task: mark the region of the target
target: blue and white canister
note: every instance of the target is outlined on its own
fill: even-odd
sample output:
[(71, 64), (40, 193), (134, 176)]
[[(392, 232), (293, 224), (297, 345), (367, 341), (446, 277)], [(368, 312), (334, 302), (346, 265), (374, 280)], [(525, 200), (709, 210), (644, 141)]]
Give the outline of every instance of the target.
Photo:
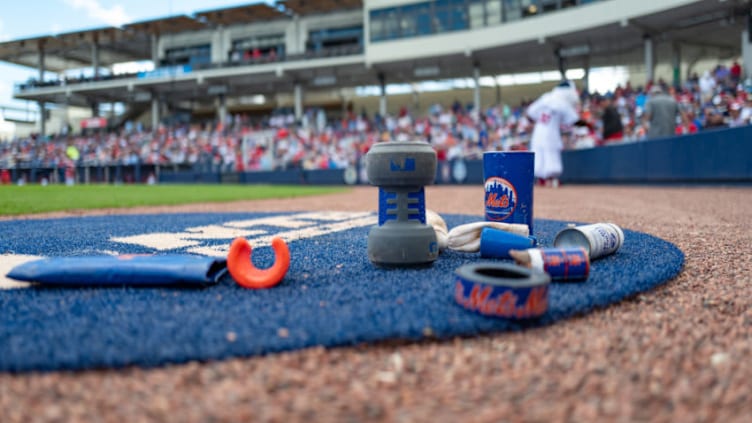
[(589, 256), (586, 250), (581, 247), (575, 247), (573, 248), (550, 248), (530, 249), (526, 250), (529, 256), (531, 268), (542, 271), (548, 274), (552, 280), (561, 281), (569, 281), (584, 280), (588, 278), (590, 266)]
[(624, 232), (620, 227), (612, 223), (597, 223), (586, 225), (578, 226), (571, 224), (557, 234), (554, 240), (554, 246), (560, 248), (582, 247), (588, 252), (590, 261), (614, 253), (620, 249), (624, 241)]
[(485, 195), (484, 199), (485, 209), (485, 221), (527, 224), (533, 236), (533, 198), (534, 176), (534, 152), (518, 151), (516, 152), (484, 152), (483, 157), (483, 174)]

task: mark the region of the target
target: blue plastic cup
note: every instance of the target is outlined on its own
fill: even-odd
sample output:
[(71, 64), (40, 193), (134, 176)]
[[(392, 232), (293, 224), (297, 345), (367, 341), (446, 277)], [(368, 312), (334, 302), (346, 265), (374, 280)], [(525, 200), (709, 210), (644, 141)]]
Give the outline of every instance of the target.
[(509, 223), (519, 223), (528, 225), (531, 235), (533, 235), (533, 198), (534, 176), (534, 152), (519, 151), (517, 152), (484, 152), (483, 157), (483, 173), (485, 193), (485, 220)]
[(480, 243), (480, 253), (482, 258), (512, 259), (509, 253), (510, 250), (524, 250), (535, 246), (535, 239), (493, 228), (483, 228), (481, 232)]

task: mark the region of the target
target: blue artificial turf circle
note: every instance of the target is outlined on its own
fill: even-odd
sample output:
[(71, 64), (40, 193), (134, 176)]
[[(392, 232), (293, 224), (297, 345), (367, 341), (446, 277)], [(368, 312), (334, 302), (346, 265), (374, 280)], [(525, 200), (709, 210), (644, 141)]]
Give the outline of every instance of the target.
[[(676, 276), (682, 268), (684, 255), (675, 245), (648, 234), (625, 230), (625, 243), (618, 253), (593, 262), (589, 279), (583, 283), (551, 283), (548, 312), (533, 321), (516, 321), (482, 316), (459, 307), (454, 300), (454, 269), (481, 260), (480, 255), (447, 251), (430, 268), (392, 269), (375, 268), (367, 259), (366, 246), (369, 225), (289, 243), (292, 265), (281, 285), (269, 290), (245, 290), (226, 277), (218, 285), (204, 289), (157, 288), (32, 288), (0, 291), (0, 371), (14, 371), (107, 368), (135, 365), (149, 367), (172, 363), (250, 356), (317, 346), (333, 347), (392, 339), (419, 340), (427, 336), (445, 338), (514, 330), (544, 325), (598, 308), (650, 289)], [(124, 253), (155, 253), (148, 247), (111, 242), (110, 238), (153, 232), (180, 232), (189, 227), (277, 215), (270, 213), (226, 213), (90, 217), (0, 222), (0, 253), (53, 256), (99, 254), (106, 250)], [(551, 246), (554, 236), (567, 222), (536, 219), (535, 226), (540, 247)], [(270, 247), (254, 248), (253, 261), (259, 267), (270, 267), (274, 255)], [(479, 216), (445, 215), (449, 227), (482, 220)], [(231, 238), (204, 241), (213, 245), (229, 244)], [(180, 248), (163, 253), (181, 253)]]

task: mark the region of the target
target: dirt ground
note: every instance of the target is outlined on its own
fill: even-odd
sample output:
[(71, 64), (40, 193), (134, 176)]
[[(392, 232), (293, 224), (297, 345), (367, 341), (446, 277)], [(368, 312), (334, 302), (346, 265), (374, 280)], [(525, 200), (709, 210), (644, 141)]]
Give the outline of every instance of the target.
[[(683, 273), (657, 289), (603, 309), (544, 328), (517, 333), (502, 333), (483, 337), (411, 344), (397, 343), (330, 349), (317, 348), (262, 357), (180, 365), (148, 370), (138, 368), (39, 374), (0, 374), (0, 422), (138, 422), (291, 421), (324, 422), (392, 421), (397, 422), (560, 422), (644, 421), (659, 422), (752, 422), (752, 188), (565, 186), (558, 189), (536, 188), (534, 206), (537, 218), (596, 222), (611, 221), (629, 229), (649, 233), (674, 243), (687, 255)], [(98, 211), (89, 214), (232, 211), (321, 210), (376, 210), (376, 188), (360, 187), (345, 193), (302, 199)], [(483, 195), (481, 187), (436, 187), (427, 188), (427, 205), (440, 213), (483, 214)]]

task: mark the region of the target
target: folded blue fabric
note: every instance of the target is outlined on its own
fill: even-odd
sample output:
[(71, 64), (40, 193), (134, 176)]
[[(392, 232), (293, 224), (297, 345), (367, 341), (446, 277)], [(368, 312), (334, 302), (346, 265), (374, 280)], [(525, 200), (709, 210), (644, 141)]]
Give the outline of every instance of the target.
[(21, 281), (38, 283), (50, 286), (157, 286), (173, 285), (201, 287), (216, 284), (227, 270), (225, 260), (193, 255), (166, 254), (162, 255), (81, 256), (47, 258), (24, 263), (15, 267), (6, 276)]

